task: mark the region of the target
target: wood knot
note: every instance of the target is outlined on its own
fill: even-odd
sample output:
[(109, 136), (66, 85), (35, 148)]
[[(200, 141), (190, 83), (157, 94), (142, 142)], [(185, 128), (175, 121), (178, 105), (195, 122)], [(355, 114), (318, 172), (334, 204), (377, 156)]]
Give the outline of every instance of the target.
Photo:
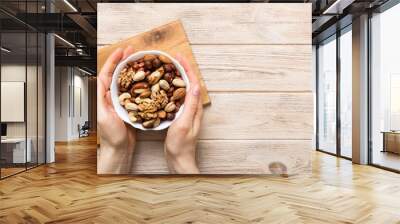
[(148, 45), (157, 44), (161, 42), (166, 39), (167, 31), (165, 30), (159, 30), (151, 32), (144, 38), (145, 43)]

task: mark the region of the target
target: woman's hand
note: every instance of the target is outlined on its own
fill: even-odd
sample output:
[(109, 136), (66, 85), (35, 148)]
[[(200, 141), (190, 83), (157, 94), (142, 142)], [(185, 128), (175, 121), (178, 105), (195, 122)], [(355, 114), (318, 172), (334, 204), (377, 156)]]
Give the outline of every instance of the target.
[(134, 149), (136, 141), (136, 131), (131, 127), (120, 119), (112, 104), (110, 92), (110, 87), (113, 73), (118, 63), (123, 59), (133, 53), (132, 47), (128, 47), (123, 52), (122, 49), (118, 49), (112, 53), (107, 60), (98, 76), (97, 83), (97, 120), (100, 139), (100, 151), (98, 156), (97, 171), (99, 174), (128, 173), (131, 167)]
[(191, 69), (187, 61), (181, 57), (177, 57), (178, 60), (185, 70), (190, 82), (190, 88), (186, 95), (184, 105), (184, 110), (180, 117), (172, 123), (168, 130), (164, 150), (168, 166), (172, 173), (187, 174), (194, 174), (199, 173), (196, 161), (196, 144), (201, 122), (203, 112), (203, 108), (200, 91), (200, 87), (198, 79)]

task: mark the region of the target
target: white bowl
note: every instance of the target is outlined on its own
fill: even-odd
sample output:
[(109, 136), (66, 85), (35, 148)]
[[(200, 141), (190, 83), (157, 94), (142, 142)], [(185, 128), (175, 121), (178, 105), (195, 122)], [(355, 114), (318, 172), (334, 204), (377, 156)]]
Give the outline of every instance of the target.
[(181, 76), (186, 84), (186, 91), (190, 90), (189, 89), (189, 81), (186, 73), (182, 66), (172, 57), (166, 53), (161, 51), (155, 50), (150, 50), (146, 51), (142, 51), (136, 52), (125, 59), (118, 64), (113, 74), (112, 78), (111, 87), (110, 87), (112, 103), (116, 112), (123, 121), (129, 124), (135, 128), (143, 130), (162, 130), (167, 128), (183, 113), (184, 104), (180, 107), (179, 111), (175, 114), (175, 118), (171, 121), (167, 120), (161, 121), (161, 123), (158, 127), (152, 128), (144, 128), (141, 123), (135, 123), (131, 122), (128, 116), (128, 113), (124, 107), (119, 103), (118, 94), (118, 78), (121, 71), (126, 65), (129, 62), (135, 61), (143, 57), (148, 54), (157, 55), (163, 55), (169, 58), (175, 66), (178, 71), (180, 72)]

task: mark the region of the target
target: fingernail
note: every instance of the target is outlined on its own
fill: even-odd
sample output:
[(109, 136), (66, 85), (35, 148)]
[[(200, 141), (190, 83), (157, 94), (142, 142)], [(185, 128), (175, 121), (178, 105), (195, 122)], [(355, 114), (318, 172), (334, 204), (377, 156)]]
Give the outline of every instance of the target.
[(200, 89), (199, 85), (195, 85), (192, 90), (192, 94), (195, 96), (198, 96), (200, 93)]

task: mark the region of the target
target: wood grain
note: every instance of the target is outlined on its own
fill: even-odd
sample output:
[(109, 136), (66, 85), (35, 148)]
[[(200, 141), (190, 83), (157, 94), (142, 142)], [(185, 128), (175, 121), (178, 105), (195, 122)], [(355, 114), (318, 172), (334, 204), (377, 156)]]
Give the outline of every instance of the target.
[(266, 92), (275, 91), (284, 92), (307, 91), (312, 91), (313, 87), (313, 80), (311, 70), (311, 45), (200, 45), (194, 45), (192, 48), (207, 87), (208, 91), (223, 91), (227, 92), (238, 91), (262, 91)]
[[(295, 140), (289, 141), (285, 140), (281, 141), (277, 140), (221, 140), (217, 141), (213, 140), (200, 140), (197, 146), (197, 158), (199, 162), (199, 168), (202, 174), (252, 174), (256, 173), (273, 174), (282, 174), (302, 172), (306, 169), (310, 169), (311, 149), (311, 140)], [(140, 174), (144, 173), (151, 174), (168, 174), (169, 171), (167, 167), (163, 149), (164, 141), (139, 141), (136, 147), (131, 174)], [(281, 152), (279, 154), (275, 153), (277, 151)], [(146, 163), (141, 162), (146, 160)]]
[(192, 70), (197, 76), (200, 82), (201, 92), (203, 104), (206, 105), (211, 103), (207, 91), (206, 87), (190, 46), (184, 29), (182, 23), (178, 20), (171, 22), (134, 36), (129, 38), (98, 49), (97, 60), (97, 69), (100, 71), (106, 60), (117, 48), (125, 48), (131, 45), (136, 51), (147, 50), (159, 50), (169, 53), (172, 57), (176, 57), (179, 54), (187, 60)]
[[(242, 139), (262, 139), (266, 140), (283, 139), (311, 140), (313, 133), (313, 106), (311, 102), (313, 97), (311, 93), (211, 93), (210, 95), (213, 105), (204, 109), (203, 125), (198, 139), (208, 140), (233, 139), (239, 140)], [(141, 140), (159, 140), (164, 139), (165, 131), (157, 132), (144, 132), (140, 131), (137, 136)]]
[(236, 4), (209, 4), (205, 3), (171, 4), (151, 4), (141, 3), (141, 5), (129, 4), (120, 4), (107, 3), (98, 5), (98, 11), (102, 13), (98, 18), (98, 44), (111, 44), (137, 34), (148, 30), (148, 27), (156, 27), (163, 24), (167, 21), (181, 19), (186, 30), (190, 30), (188, 36), (191, 44), (302, 44), (311, 45), (311, 4), (296, 4), (292, 3), (290, 6), (286, 4), (267, 4), (263, 3), (255, 4), (240, 3)]

